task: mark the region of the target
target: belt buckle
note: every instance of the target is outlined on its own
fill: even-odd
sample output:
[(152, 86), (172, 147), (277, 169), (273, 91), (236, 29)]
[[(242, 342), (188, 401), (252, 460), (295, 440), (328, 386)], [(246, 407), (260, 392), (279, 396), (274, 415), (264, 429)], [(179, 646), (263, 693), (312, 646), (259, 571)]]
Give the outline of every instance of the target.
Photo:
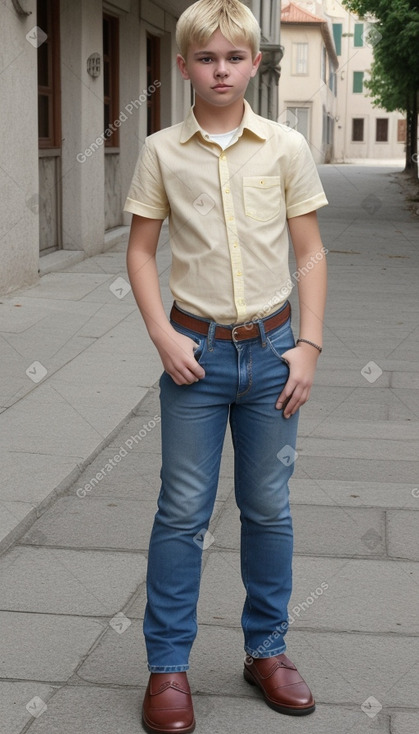
[(240, 341), (240, 340), (238, 332), (240, 328), (240, 326), (234, 326), (231, 333), (232, 337), (233, 342)]
[[(256, 325), (260, 334), (260, 328), (258, 322), (250, 321), (239, 324), (232, 328), (232, 338), (234, 342), (242, 341), (246, 339), (250, 339), (254, 336), (250, 333)], [(243, 334), (240, 333), (243, 332)]]

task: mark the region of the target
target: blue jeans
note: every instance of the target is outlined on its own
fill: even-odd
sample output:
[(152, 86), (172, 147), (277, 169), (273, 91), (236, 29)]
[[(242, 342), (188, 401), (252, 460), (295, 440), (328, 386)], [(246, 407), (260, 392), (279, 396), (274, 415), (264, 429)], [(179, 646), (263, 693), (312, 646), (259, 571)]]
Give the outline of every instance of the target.
[(195, 356), (206, 372), (205, 378), (193, 384), (178, 386), (166, 372), (160, 378), (162, 449), (161, 489), (150, 542), (147, 578), (147, 602), (144, 625), (149, 671), (154, 672), (179, 672), (189, 669), (189, 654), (197, 632), (196, 612), (200, 582), (204, 532), (208, 527), (216, 496), (222, 448), (228, 419), (231, 427), (235, 458), (235, 495), (241, 522), (241, 573), (246, 595), (241, 619), (246, 653), (255, 657), (270, 657), (286, 651), (284, 636), (288, 626), (287, 606), (291, 595), (293, 536), (292, 521), (290, 513), (288, 481), (293, 471), (298, 414), (286, 419), (274, 405), (288, 377), (288, 367), (280, 355), (295, 345), (290, 320), (278, 328), (265, 334), (263, 318), (259, 322), (260, 336), (238, 342), (214, 339), (215, 322), (211, 322), (207, 337), (175, 324), (175, 329), (197, 342)]

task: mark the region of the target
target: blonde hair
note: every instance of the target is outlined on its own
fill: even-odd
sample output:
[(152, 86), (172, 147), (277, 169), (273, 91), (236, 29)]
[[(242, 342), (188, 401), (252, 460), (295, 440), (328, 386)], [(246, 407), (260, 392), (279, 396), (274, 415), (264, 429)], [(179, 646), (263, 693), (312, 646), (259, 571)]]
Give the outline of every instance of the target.
[(259, 25), (255, 17), (248, 7), (238, 0), (199, 0), (190, 6), (181, 14), (176, 27), (176, 41), (180, 52), (185, 60), (190, 46), (195, 43), (199, 44), (206, 43), (213, 34), (219, 29), (224, 36), (233, 44), (243, 40), (250, 45), (253, 60), (259, 52), (261, 33)]

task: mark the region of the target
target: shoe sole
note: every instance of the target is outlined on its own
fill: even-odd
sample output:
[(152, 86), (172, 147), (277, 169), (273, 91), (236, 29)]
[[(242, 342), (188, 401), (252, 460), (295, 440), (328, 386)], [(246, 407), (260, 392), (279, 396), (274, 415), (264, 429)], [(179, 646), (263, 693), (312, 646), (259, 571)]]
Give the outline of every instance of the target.
[(145, 730), (150, 734), (188, 734), (194, 731), (196, 724), (195, 719), (192, 725), (182, 728), (168, 729), (157, 727), (153, 727), (148, 724), (145, 720), (142, 714), (142, 725)]
[(314, 704), (311, 706), (303, 708), (293, 708), (274, 703), (267, 697), (263, 689), (253, 677), (245, 668), (243, 672), (243, 677), (249, 684), (254, 686), (258, 688), (261, 692), (265, 701), (270, 708), (280, 713), (288, 715), (297, 716), (301, 716), (310, 714), (315, 711), (316, 706)]

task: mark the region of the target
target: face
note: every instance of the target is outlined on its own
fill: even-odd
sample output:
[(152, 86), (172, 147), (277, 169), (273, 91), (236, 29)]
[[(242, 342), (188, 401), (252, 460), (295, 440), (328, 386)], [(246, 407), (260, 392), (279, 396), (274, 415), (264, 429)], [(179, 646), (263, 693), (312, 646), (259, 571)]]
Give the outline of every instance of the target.
[(244, 41), (236, 46), (223, 36), (220, 30), (217, 30), (204, 45), (190, 45), (186, 59), (178, 55), (177, 62), (183, 78), (191, 81), (196, 95), (206, 102), (214, 106), (228, 106), (243, 97), (250, 79), (256, 75), (261, 59), (260, 52), (254, 60), (250, 48)]

